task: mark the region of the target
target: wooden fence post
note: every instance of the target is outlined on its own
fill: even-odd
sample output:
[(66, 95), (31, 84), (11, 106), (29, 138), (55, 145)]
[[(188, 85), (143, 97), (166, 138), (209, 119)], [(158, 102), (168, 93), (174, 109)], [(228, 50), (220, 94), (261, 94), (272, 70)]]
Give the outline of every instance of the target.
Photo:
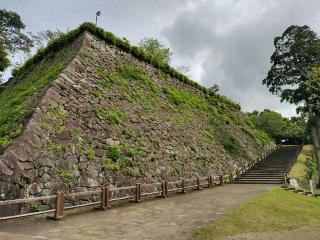
[(220, 175), (220, 185), (222, 186), (224, 183), (224, 175), (222, 175), (224, 174)]
[(229, 178), (230, 176), (230, 183), (233, 183), (234, 178), (233, 180), (233, 174), (231, 172)]
[(182, 187), (181, 193), (185, 194), (186, 193), (185, 190), (185, 181), (186, 180), (182, 179), (181, 184), (181, 189)]
[(165, 181), (162, 181), (161, 186), (161, 197), (166, 198), (167, 197), (166, 192), (166, 186)]
[(107, 209), (111, 207), (110, 200), (109, 202), (110, 198), (110, 191), (109, 187), (106, 187), (105, 190), (105, 206)]
[(106, 189), (107, 188), (103, 187), (101, 189), (101, 197), (100, 210), (105, 210), (106, 208)]
[(137, 203), (141, 202), (141, 184), (140, 183), (136, 183), (136, 189), (135, 202)]
[(210, 174), (208, 177), (208, 188), (212, 188), (213, 186), (212, 177)]
[(196, 183), (197, 187), (196, 190), (201, 190), (200, 182), (200, 178), (198, 176), (196, 179)]
[(56, 198), (56, 208), (55, 215), (54, 219), (59, 221), (60, 220), (64, 218), (63, 209), (64, 211), (64, 193), (60, 191), (59, 191), (55, 194), (57, 195)]

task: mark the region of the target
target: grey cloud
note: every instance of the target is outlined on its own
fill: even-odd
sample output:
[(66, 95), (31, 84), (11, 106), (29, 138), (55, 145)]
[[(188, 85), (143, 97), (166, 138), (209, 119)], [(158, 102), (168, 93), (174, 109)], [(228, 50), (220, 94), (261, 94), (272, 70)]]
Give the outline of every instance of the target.
[(125, 37), (133, 43), (137, 43), (144, 37), (155, 37), (171, 47), (174, 53), (173, 60), (173, 65), (190, 65), (193, 79), (208, 87), (216, 83), (220, 84), (221, 92), (241, 104), (245, 110), (269, 108), (279, 111), (287, 115), (293, 115), (295, 106), (279, 102), (276, 96), (271, 95), (261, 83), (269, 68), (269, 59), (273, 49), (273, 38), (280, 34), (291, 24), (306, 24), (316, 31), (319, 31), (320, 23), (320, 1), (314, 0), (176, 0), (91, 0), (54, 0), (30, 0), (26, 1), (16, 0), (0, 0), (0, 7), (18, 12), (27, 26), (27, 31), (35, 32), (48, 29), (54, 30), (58, 28), (63, 30), (75, 28), (84, 21), (94, 21), (95, 12), (100, 9), (103, 13), (99, 19), (99, 26), (121, 37)]
[(198, 54), (206, 53), (206, 57), (201, 64), (203, 72), (200, 82), (207, 87), (218, 82), (222, 93), (241, 103), (245, 110), (271, 108), (282, 112), (287, 115), (295, 114), (295, 107), (286, 103), (280, 103), (277, 97), (271, 95), (261, 83), (270, 66), (269, 60), (273, 50), (273, 38), (281, 33), (291, 24), (309, 24), (316, 32), (320, 25), (315, 22), (319, 20), (320, 1), (308, 1), (308, 5), (303, 1), (295, 0), (275, 1), (229, 1), (205, 1), (200, 3), (194, 8), (181, 11), (171, 26), (163, 29), (163, 33), (167, 38), (177, 56), (177, 62), (182, 57), (185, 64), (192, 63)]

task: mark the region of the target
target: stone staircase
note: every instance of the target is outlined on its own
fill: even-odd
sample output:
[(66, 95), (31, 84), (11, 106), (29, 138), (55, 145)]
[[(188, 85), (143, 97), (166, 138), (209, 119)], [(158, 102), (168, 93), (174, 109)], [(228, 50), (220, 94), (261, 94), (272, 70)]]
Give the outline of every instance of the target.
[(236, 179), (234, 183), (239, 184), (284, 184), (284, 174), (292, 161), (292, 160), (296, 153), (299, 146), (289, 145), (291, 146), (282, 146), (273, 152), (269, 155), (263, 160), (255, 165), (253, 167)]

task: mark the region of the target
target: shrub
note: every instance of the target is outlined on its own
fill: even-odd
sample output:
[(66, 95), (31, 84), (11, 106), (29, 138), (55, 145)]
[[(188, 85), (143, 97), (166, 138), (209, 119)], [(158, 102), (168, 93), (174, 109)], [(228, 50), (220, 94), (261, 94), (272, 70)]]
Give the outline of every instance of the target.
[(132, 177), (136, 177), (140, 175), (140, 173), (139, 168), (135, 167), (128, 167), (126, 170), (127, 175), (131, 176)]
[(197, 157), (196, 160), (204, 166), (206, 166), (207, 165), (209, 160), (208, 159), (206, 156), (199, 156), (201, 157)]
[(126, 151), (126, 156), (129, 157), (133, 157), (134, 155), (134, 150), (131, 148), (127, 148)]
[(30, 212), (39, 212), (40, 210), (39, 204), (37, 203), (31, 203), (30, 206)]
[(114, 146), (110, 147), (109, 147), (107, 151), (107, 158), (111, 159), (114, 163), (115, 162), (120, 158), (121, 152), (119, 148), (120, 147)]
[(102, 167), (104, 170), (116, 171), (120, 171), (120, 164), (110, 159), (106, 159), (108, 160), (102, 165)]
[(84, 155), (88, 158), (87, 159), (91, 161), (96, 159), (95, 151), (93, 147), (91, 146), (87, 148), (84, 153), (86, 154)]
[(229, 139), (225, 139), (223, 142), (223, 146), (226, 151), (233, 152), (237, 148), (235, 139), (233, 138), (227, 138)]

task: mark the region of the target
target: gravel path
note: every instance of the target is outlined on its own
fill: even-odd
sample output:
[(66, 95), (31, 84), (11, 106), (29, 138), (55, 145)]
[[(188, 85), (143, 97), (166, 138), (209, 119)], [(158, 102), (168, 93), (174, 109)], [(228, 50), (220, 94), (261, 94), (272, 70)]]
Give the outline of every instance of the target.
[(195, 191), (185, 194), (177, 194), (166, 199), (158, 199), (144, 202), (137, 204), (128, 204), (105, 211), (94, 211), (87, 209), (85, 213), (77, 214), (70, 214), (63, 220), (58, 222), (44, 219), (45, 218), (31, 218), (21, 221), (13, 221), (6, 223), (1, 223), (0, 228), (0, 239), (13, 240), (13, 239), (26, 240), (36, 239), (83, 240), (98, 240), (102, 239), (106, 240), (117, 239), (140, 240), (144, 239), (153, 240), (159, 240), (168, 239), (172, 240), (185, 239), (194, 228), (208, 224), (217, 219), (227, 211), (238, 206), (245, 201), (262, 193), (276, 186), (272, 185), (249, 185), (232, 184), (212, 189), (206, 189), (199, 191)]

